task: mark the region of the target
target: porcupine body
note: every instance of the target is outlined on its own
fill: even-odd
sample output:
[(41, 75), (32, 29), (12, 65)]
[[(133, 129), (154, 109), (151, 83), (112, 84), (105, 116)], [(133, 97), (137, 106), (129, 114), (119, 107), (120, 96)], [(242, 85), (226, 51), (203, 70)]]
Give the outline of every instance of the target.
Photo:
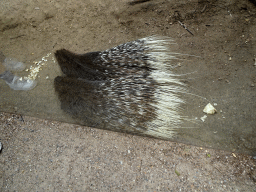
[(176, 58), (177, 54), (169, 52), (169, 46), (174, 43), (170, 38), (162, 37), (152, 36), (123, 44), (102, 52), (92, 52), (84, 54), (75, 54), (64, 49), (56, 51), (55, 55), (62, 71), (66, 75), (56, 77), (54, 83), (55, 89), (61, 102), (61, 108), (82, 124), (93, 127), (98, 128), (129, 133), (137, 135), (166, 139), (172, 138), (175, 129), (182, 128), (184, 121), (190, 121), (186, 117), (182, 116), (182, 106), (185, 102), (180, 95), (186, 92), (186, 87), (177, 77), (172, 71), (172, 60)]

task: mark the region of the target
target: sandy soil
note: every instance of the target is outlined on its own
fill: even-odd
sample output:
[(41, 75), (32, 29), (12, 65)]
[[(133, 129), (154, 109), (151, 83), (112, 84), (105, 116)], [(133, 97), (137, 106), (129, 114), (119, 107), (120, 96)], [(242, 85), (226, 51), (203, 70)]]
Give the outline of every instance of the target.
[[(0, 156), (0, 191), (7, 191), (145, 191), (255, 191), (256, 173), (256, 157), (234, 153), (147, 138), (100, 130), (59, 122), (5, 113), (0, 113), (0, 140), (3, 146)], [(238, 91), (247, 93), (252, 101), (245, 104), (253, 112), (255, 88), (256, 79), (254, 62), (256, 57), (255, 35), (256, 27), (256, 7), (249, 1), (237, 1), (193, 0), (189, 1), (167, 0), (152, 1), (133, 5), (129, 5), (127, 0), (72, 1), (44, 0), (40, 1), (24, 0), (11, 1), (3, 0), (0, 3), (0, 49), (4, 54), (29, 64), (40, 56), (61, 48), (65, 48), (78, 53), (103, 50), (128, 41), (156, 34), (169, 36), (175, 38), (181, 50), (187, 53), (200, 55), (210, 62), (205, 63), (204, 69), (209, 72), (203, 79), (217, 80), (220, 92), (223, 85), (236, 80), (240, 82)], [(250, 123), (252, 130), (250, 136), (255, 136), (254, 115), (244, 117)], [(192, 35), (181, 26), (178, 21), (186, 24)], [(254, 147), (248, 144), (248, 150), (253, 151)], [(197, 84), (203, 88), (210, 85)]]
[(255, 191), (255, 175), (256, 165), (251, 156), (246, 156), (239, 154), (191, 146), (177, 143), (145, 138), (95, 129), (86, 128), (80, 126), (33, 118), (1, 113), (0, 118), (1, 130), (1, 140), (4, 147), (1, 153), (0, 167), (1, 179), (0, 181), (1, 191), (118, 191), (247, 191)]

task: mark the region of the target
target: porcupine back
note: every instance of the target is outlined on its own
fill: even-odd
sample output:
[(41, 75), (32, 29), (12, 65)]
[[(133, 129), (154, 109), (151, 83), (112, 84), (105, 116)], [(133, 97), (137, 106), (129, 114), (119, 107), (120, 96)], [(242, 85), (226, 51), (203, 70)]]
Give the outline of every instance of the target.
[(190, 120), (182, 116), (181, 105), (185, 103), (180, 94), (186, 93), (186, 87), (177, 77), (172, 71), (172, 60), (176, 58), (176, 53), (170, 53), (169, 46), (174, 43), (170, 38), (162, 37), (152, 36), (123, 44), (102, 52), (92, 52), (84, 54), (74, 54), (64, 49), (56, 51), (55, 55), (62, 71), (66, 75), (56, 77), (54, 83), (56, 91), (61, 102), (61, 108), (81, 123), (88, 126), (116, 131), (125, 132), (139, 135), (165, 139), (170, 139), (173, 135), (174, 129), (181, 128), (184, 122)]

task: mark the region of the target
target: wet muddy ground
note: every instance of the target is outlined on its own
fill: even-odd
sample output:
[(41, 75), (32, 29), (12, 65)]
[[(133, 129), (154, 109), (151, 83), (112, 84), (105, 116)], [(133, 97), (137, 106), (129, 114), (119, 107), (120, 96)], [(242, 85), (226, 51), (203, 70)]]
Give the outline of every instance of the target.
[[(1, 191), (96, 191), (135, 191), (251, 191), (255, 191), (255, 133), (255, 88), (256, 80), (255, 71), (256, 45), (255, 41), (256, 21), (256, 7), (249, 1), (174, 1), (160, 0), (130, 5), (128, 0), (86, 1), (14, 1), (2, 0), (0, 4), (0, 49), (6, 56), (18, 59), (30, 66), (50, 53), (49, 59), (37, 78), (39, 84), (34, 90), (26, 92), (13, 92), (2, 80), (0, 85), (1, 111), (8, 112), (0, 114), (0, 140), (3, 146), (0, 156), (0, 175)], [(54, 121), (72, 122), (61, 110), (54, 96), (52, 81), (60, 72), (54, 60), (53, 53), (60, 48), (65, 48), (77, 53), (104, 50), (119, 44), (155, 34), (172, 37), (177, 43), (179, 52), (200, 56), (203, 60), (192, 60), (183, 64), (179, 70), (183, 72), (198, 71), (198, 75), (186, 80), (187, 84), (200, 95), (217, 104), (216, 109), (224, 112), (207, 118), (202, 129), (193, 132), (182, 130), (179, 140), (185, 143), (191, 143), (197, 147), (183, 144), (117, 133)], [(188, 112), (200, 118), (204, 103), (198, 110), (188, 106)], [(205, 146), (228, 150), (222, 151), (204, 148)], [(179, 22), (184, 23), (190, 32), (182, 27)], [(27, 75), (25, 71), (18, 75)], [(241, 154), (243, 151), (251, 156)], [(216, 131), (223, 134), (215, 135)]]

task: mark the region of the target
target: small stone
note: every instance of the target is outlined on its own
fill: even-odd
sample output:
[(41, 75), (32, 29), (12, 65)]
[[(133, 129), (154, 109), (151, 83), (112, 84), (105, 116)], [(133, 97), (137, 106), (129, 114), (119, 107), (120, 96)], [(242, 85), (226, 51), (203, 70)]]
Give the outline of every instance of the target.
[(205, 121), (205, 120), (207, 117), (205, 114), (204, 116), (200, 118), (204, 123)]
[(205, 107), (203, 111), (204, 113), (211, 114), (215, 114), (217, 111), (209, 102)]

